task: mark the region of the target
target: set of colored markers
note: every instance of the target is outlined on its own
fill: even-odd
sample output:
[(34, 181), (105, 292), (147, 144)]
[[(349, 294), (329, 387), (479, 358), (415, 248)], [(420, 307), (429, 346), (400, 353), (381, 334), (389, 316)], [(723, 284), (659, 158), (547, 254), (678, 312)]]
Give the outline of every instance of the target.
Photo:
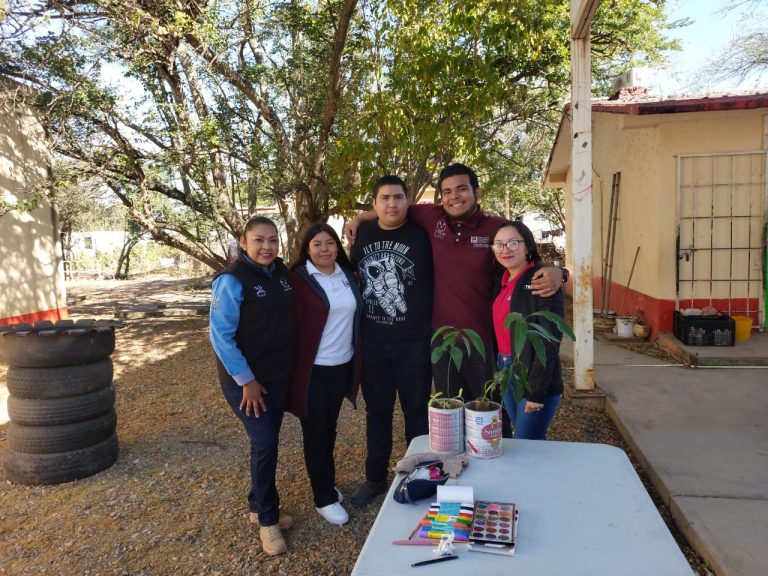
[(468, 541), (473, 521), (473, 504), (447, 503), (433, 503), (424, 519), (420, 523), (418, 529), (418, 538), (440, 540), (444, 534), (454, 533), (454, 541), (461, 542)]

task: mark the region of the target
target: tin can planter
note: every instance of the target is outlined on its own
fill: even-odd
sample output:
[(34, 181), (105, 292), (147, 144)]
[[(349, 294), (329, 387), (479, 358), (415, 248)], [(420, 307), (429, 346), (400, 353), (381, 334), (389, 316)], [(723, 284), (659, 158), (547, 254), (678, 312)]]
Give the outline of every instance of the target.
[(440, 405), (451, 406), (443, 408), (430, 404), (428, 411), (429, 433), (429, 446), (431, 451), (440, 454), (456, 455), (464, 452), (464, 406), (462, 401), (457, 399), (439, 400)]
[(502, 453), (502, 408), (499, 403), (490, 401), (470, 401), (465, 406), (465, 418), (466, 452), (471, 456), (478, 458), (489, 459), (499, 457)]

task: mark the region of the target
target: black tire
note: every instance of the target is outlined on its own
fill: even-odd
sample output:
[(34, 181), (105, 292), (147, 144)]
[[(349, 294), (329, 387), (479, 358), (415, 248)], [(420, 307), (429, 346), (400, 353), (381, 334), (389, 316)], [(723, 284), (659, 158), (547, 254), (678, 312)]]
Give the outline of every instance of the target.
[(12, 482), (20, 484), (54, 484), (71, 481), (89, 476), (108, 468), (116, 461), (118, 453), (118, 445), (117, 434), (113, 434), (110, 438), (98, 444), (78, 450), (52, 454), (30, 454), (9, 449), (5, 451), (3, 462), (6, 478)]
[(99, 361), (111, 355), (115, 347), (115, 337), (114, 330), (100, 332), (92, 331), (81, 334), (72, 334), (64, 333), (43, 336), (35, 333), (29, 333), (23, 336), (18, 334), (6, 334), (0, 337), (0, 361), (12, 366), (39, 368), (70, 366)]
[(114, 409), (104, 414), (81, 422), (56, 426), (26, 426), (10, 422), (7, 433), (8, 447), (14, 451), (34, 454), (45, 454), (65, 452), (82, 449), (102, 442), (108, 439), (115, 433), (117, 418)]
[(7, 386), (10, 394), (19, 398), (36, 399), (48, 399), (78, 396), (103, 389), (112, 382), (113, 374), (113, 365), (110, 357), (96, 362), (74, 366), (47, 368), (29, 368), (10, 366), (7, 373)]
[(18, 398), (12, 395), (8, 397), (7, 407), (10, 420), (15, 423), (27, 426), (54, 426), (79, 422), (90, 419), (105, 413), (113, 408), (115, 399), (115, 390), (113, 384), (101, 390), (74, 397), (50, 399), (32, 399)]

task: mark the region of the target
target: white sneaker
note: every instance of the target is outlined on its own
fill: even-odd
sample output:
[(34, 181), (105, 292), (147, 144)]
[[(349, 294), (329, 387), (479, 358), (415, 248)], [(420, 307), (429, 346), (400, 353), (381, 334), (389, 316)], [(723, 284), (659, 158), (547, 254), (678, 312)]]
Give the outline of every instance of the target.
[(338, 487), (334, 487), (335, 490), (337, 494), (338, 503), (343, 503), (344, 497), (340, 490), (339, 491)]
[(327, 521), (332, 524), (338, 525), (342, 525), (348, 522), (349, 518), (348, 513), (340, 503), (337, 502), (320, 508), (316, 508), (317, 512)]

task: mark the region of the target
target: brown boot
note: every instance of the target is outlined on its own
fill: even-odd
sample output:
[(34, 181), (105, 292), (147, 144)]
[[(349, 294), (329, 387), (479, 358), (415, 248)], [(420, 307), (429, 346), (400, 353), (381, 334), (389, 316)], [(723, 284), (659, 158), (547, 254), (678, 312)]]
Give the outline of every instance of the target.
[(271, 526), (261, 526), (259, 532), (263, 551), (267, 554), (271, 556), (279, 555), (287, 552), (287, 546), (280, 529), (279, 525), (276, 524)]
[[(289, 514), (285, 513), (281, 511), (279, 517), (279, 521), (278, 525), (281, 530), (288, 530), (294, 525), (294, 521), (293, 517)], [(257, 527), (261, 525), (258, 517), (258, 513), (254, 512), (249, 512), (249, 521)]]

